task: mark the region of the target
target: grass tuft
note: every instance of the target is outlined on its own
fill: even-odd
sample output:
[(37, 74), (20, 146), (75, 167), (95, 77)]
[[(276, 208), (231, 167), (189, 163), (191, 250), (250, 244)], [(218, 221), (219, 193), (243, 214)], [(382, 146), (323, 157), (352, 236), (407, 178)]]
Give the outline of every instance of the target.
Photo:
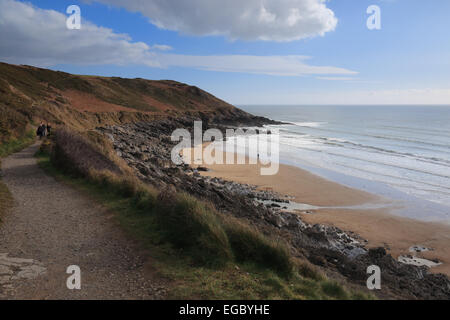
[(164, 235), (166, 239), (179, 249), (185, 250), (193, 259), (198, 264), (210, 266), (222, 266), (232, 260), (232, 254), (227, 235), (223, 229), (216, 215), (209, 207), (190, 196), (186, 194), (173, 194), (165, 192), (159, 195), (156, 213), (157, 219)]
[(336, 299), (342, 300), (346, 300), (349, 299), (349, 295), (345, 289), (338, 283), (333, 281), (324, 281), (321, 285), (323, 292), (327, 295)]
[(3, 158), (8, 156), (9, 155), (19, 151), (23, 149), (31, 144), (35, 141), (35, 134), (32, 129), (24, 135), (19, 138), (17, 138), (13, 137), (8, 139), (3, 142), (0, 142), (0, 158)]
[(270, 269), (283, 276), (288, 277), (292, 275), (293, 269), (293, 264), (288, 250), (286, 245), (280, 241), (276, 241), (268, 238), (254, 228), (234, 218), (227, 218), (227, 219), (224, 223), (224, 227), (234, 254), (238, 262), (244, 263), (249, 262), (261, 267)]
[(122, 173), (118, 166), (103, 153), (92, 143), (86, 138), (80, 135), (62, 128), (57, 130), (52, 137), (54, 142), (51, 149), (51, 157), (52, 161), (59, 169), (63, 170), (67, 173), (76, 175), (78, 174), (88, 178), (91, 171), (110, 171), (118, 174)]

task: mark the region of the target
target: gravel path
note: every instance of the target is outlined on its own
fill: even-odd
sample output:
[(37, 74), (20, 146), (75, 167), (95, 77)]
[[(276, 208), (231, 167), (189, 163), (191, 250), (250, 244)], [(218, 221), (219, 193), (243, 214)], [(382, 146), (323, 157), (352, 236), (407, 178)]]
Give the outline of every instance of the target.
[[(37, 144), (2, 160), (2, 180), (10, 190), (16, 202), (15, 206), (4, 218), (0, 226), (0, 299), (159, 299), (164, 297), (164, 284), (157, 279), (145, 252), (139, 250), (137, 245), (127, 238), (115, 223), (111, 214), (84, 195), (46, 175), (39, 167), (34, 156), (39, 147)], [(81, 270), (81, 290), (68, 290), (66, 283), (69, 276), (66, 271), (70, 265), (78, 265)]]

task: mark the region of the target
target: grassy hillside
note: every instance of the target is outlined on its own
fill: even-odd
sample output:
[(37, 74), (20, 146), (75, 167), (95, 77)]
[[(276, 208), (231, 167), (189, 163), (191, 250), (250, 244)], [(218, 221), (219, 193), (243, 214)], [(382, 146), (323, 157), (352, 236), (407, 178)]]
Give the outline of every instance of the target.
[(113, 77), (83, 76), (76, 75), (28, 66), (19, 66), (0, 63), (0, 143), (15, 137), (21, 137), (26, 133), (28, 124), (35, 124), (43, 120), (56, 124), (64, 124), (75, 129), (86, 130), (102, 124), (109, 124), (140, 120), (147, 120), (157, 116), (166, 115), (178, 115), (188, 113), (199, 114), (212, 112), (216, 114), (246, 114), (231, 105), (196, 87), (174, 81), (155, 81), (140, 79), (125, 79)]

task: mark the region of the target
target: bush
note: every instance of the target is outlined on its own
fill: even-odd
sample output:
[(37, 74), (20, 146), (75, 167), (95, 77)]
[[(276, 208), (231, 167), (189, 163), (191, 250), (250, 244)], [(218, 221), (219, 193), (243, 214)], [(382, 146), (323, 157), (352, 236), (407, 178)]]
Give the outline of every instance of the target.
[(341, 285), (336, 282), (332, 281), (326, 281), (321, 284), (322, 290), (325, 294), (336, 299), (343, 300), (348, 299), (349, 297), (348, 293), (346, 291)]
[(248, 262), (268, 268), (283, 276), (288, 277), (292, 275), (293, 269), (293, 265), (287, 247), (283, 243), (274, 241), (266, 237), (260, 232), (253, 228), (233, 218), (229, 219), (225, 222), (224, 221), (225, 231), (229, 240), (232, 250), (238, 262)]
[(204, 265), (216, 266), (223, 265), (227, 262), (232, 260), (232, 255), (228, 239), (221, 225), (212, 209), (192, 197), (185, 194), (178, 194), (167, 192), (162, 192), (158, 198), (158, 201), (156, 213), (158, 222), (161, 227), (165, 237), (169, 241), (176, 247), (187, 251), (194, 259), (198, 263)]
[(60, 129), (53, 135), (54, 143), (51, 154), (52, 164), (68, 173), (81, 175), (85, 177), (89, 177), (92, 170), (97, 171), (109, 171), (113, 173), (120, 174), (122, 173), (118, 166), (106, 156), (96, 147), (85, 138), (78, 134), (73, 133), (64, 129)]
[(33, 131), (31, 131), (33, 130), (29, 131), (24, 135), (18, 138), (11, 138), (8, 140), (0, 141), (0, 157), (5, 157), (11, 154), (19, 151), (32, 144), (35, 140), (35, 135)]
[(307, 261), (301, 260), (297, 260), (293, 263), (295, 263), (295, 268), (300, 276), (304, 277), (305, 278), (313, 279), (319, 281), (325, 280), (326, 277), (320, 272), (318, 271), (316, 267), (311, 264)]
[(131, 198), (136, 207), (141, 210), (153, 210), (156, 205), (156, 193), (151, 187), (144, 184), (134, 176), (119, 176), (109, 171), (100, 171), (91, 170), (89, 173), (89, 181), (93, 183), (101, 186), (103, 190), (107, 190), (121, 198)]

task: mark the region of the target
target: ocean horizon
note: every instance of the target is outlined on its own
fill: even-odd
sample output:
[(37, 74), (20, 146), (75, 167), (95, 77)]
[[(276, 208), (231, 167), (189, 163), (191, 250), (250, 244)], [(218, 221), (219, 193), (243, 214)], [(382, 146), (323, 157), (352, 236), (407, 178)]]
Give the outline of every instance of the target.
[(247, 105), (238, 107), (253, 114), (288, 123), (284, 125), (268, 126), (274, 129), (278, 129), (280, 134), (280, 163), (296, 166), (338, 183), (370, 192), (399, 203), (401, 207), (393, 213), (425, 221), (450, 221), (450, 121), (450, 106), (440, 106), (402, 105), (396, 106), (378, 105), (363, 106), (351, 105), (278, 106), (270, 105)]

